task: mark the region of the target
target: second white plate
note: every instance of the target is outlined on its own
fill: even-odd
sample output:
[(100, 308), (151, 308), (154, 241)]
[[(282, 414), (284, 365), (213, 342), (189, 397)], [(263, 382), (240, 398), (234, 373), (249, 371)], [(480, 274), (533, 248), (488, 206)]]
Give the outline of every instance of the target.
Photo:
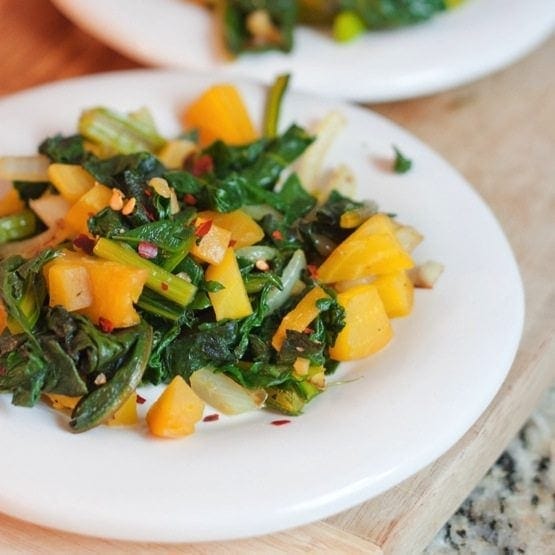
[(232, 75), (270, 83), (278, 73), (292, 72), (295, 88), (317, 94), (365, 102), (377, 102), (404, 99), (436, 92), (476, 79), (505, 66), (529, 52), (551, 32), (555, 23), (555, 2), (549, 0), (468, 0), (455, 10), (442, 14), (423, 24), (391, 31), (373, 32), (350, 44), (337, 44), (323, 33), (300, 26), (295, 33), (295, 47), (291, 54), (271, 53), (244, 56), (233, 62), (226, 61), (218, 47), (213, 20), (207, 11), (184, 0), (51, 0), (72, 20), (90, 33), (131, 58), (153, 65), (201, 70), (220, 70)]

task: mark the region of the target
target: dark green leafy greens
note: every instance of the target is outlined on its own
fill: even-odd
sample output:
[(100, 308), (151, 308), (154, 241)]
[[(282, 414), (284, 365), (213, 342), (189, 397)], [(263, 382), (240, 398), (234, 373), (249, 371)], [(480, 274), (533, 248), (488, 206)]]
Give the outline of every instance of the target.
[[(228, 0), (222, 3), (221, 14), (223, 25), (224, 39), (227, 47), (232, 54), (238, 54), (244, 51), (261, 51), (271, 49), (276, 49), (288, 52), (292, 48), (293, 40), (293, 31), (297, 16), (297, 0)], [(265, 34), (265, 40), (261, 40), (252, 33), (252, 28), (249, 24), (249, 15), (258, 10), (263, 10), (269, 16), (270, 32)]]
[[(345, 312), (330, 289), (327, 298), (318, 302), (319, 314), (304, 332), (288, 331), (279, 352), (272, 345), (273, 336), (285, 316), (316, 283), (308, 267), (319, 264), (351, 232), (340, 225), (345, 212), (373, 213), (375, 206), (352, 200), (335, 191), (319, 206), (315, 197), (306, 191), (291, 166), (315, 139), (302, 128), (293, 124), (280, 135), (275, 124), (271, 135), (245, 145), (231, 146), (218, 140), (198, 153), (204, 164), (186, 164), (179, 170), (167, 169), (155, 153), (145, 151), (98, 156), (86, 150), (82, 135), (50, 137), (38, 149), (53, 162), (79, 164), (99, 182), (121, 191), (125, 198), (136, 200), (131, 214), (107, 207), (87, 220), (95, 255), (114, 261), (113, 253), (154, 273), (192, 289), (191, 300), (182, 303), (147, 283), (136, 304), (141, 323), (133, 327), (115, 330), (49, 303), (44, 268), (61, 252), (47, 249), (30, 261), (16, 255), (0, 262), (0, 298), (8, 313), (10, 331), (0, 335), (0, 392), (11, 392), (14, 405), (33, 406), (46, 392), (81, 398), (69, 422), (73, 431), (85, 431), (108, 419), (141, 384), (166, 384), (177, 374), (187, 380), (199, 369), (209, 367), (228, 376), (247, 389), (267, 391), (269, 407), (290, 414), (299, 414), (307, 403), (323, 390), (316, 377), (336, 370), (328, 352), (345, 324)], [(238, 256), (239, 267), (253, 311), (245, 318), (216, 321), (210, 295), (223, 289), (222, 283), (205, 279), (205, 265), (190, 252), (203, 235), (196, 218), (200, 211), (230, 212), (241, 209), (254, 214), (265, 236), (255, 245), (270, 255)], [(276, 24), (290, 24), (284, 14), (293, 2), (261, 3), (273, 12)], [(164, 178), (175, 197), (160, 194), (151, 179)], [(152, 125), (130, 121), (133, 141), (140, 126), (159, 140)], [(294, 368), (299, 356), (309, 361), (310, 371), (302, 376)], [(31, 184), (19, 184), (23, 198), (34, 198)], [(234, 2), (235, 9), (251, 9), (258, 2)], [(77, 239), (74, 246), (67, 244), (62, 248), (74, 250), (82, 245)]]
[(446, 9), (445, 0), (440, 0), (339, 0), (339, 10), (352, 11), (360, 16), (369, 30), (376, 30), (404, 26), (428, 20), (436, 14)]
[[(113, 386), (109, 404), (95, 402), (94, 414), (105, 419), (125, 401), (129, 394), (128, 388), (135, 388), (145, 369), (150, 351), (150, 326), (144, 323), (136, 327), (107, 334), (97, 328), (84, 316), (70, 314), (61, 307), (45, 308), (32, 334), (25, 332), (16, 335), (0, 336), (0, 391), (12, 392), (15, 405), (34, 406), (42, 393), (53, 393), (70, 396), (83, 396), (82, 403), (97, 389), (96, 383), (98, 376), (103, 375), (109, 383), (120, 383), (117, 396)], [(96, 424), (98, 420), (90, 421), (82, 415), (75, 429), (79, 431)], [(112, 378), (117, 375), (118, 379), (114, 382)], [(97, 399), (99, 394), (95, 394), (93, 399)], [(93, 401), (87, 401), (86, 407)]]
[(232, 56), (247, 52), (257, 52), (274, 49), (289, 52), (293, 47), (293, 35), (295, 28), (299, 23), (324, 27), (331, 26), (340, 14), (349, 13), (356, 17), (364, 28), (371, 31), (401, 27), (426, 21), (448, 8), (445, 0), (274, 0), (223, 0), (216, 11), (226, 47)]
[[(198, 177), (187, 171), (173, 171), (165, 173), (164, 177), (180, 196), (188, 194), (196, 198), (198, 209), (209, 209), (221, 212), (230, 212), (240, 208), (246, 204), (267, 204), (285, 213), (292, 211), (308, 211), (316, 200), (300, 187), (293, 176), (280, 192), (273, 191), (283, 171), (307, 149), (314, 139), (301, 128), (293, 124), (281, 135), (270, 140), (263, 139), (246, 146), (235, 147), (226, 145), (220, 141), (215, 142), (202, 153), (211, 157), (213, 164), (213, 171)], [(293, 214), (290, 219), (296, 219)]]
[(151, 178), (162, 176), (166, 169), (155, 156), (147, 152), (141, 152), (132, 154), (119, 155), (106, 159), (91, 158), (84, 163), (83, 167), (99, 182), (107, 186), (119, 189), (128, 198), (134, 198), (136, 202), (135, 210), (126, 218), (133, 227), (146, 224), (156, 217), (153, 197), (149, 195), (148, 183)]
[(84, 138), (80, 135), (63, 136), (59, 134), (46, 139), (40, 144), (38, 149), (40, 153), (48, 157), (52, 162), (70, 164), (81, 164), (87, 160), (90, 156), (84, 148)]
[(56, 256), (56, 251), (48, 249), (33, 259), (27, 260), (17, 254), (0, 262), (0, 298), (3, 302), (8, 314), (17, 325), (34, 342), (33, 330), (40, 316), (40, 312), (47, 295), (46, 284), (41, 272), (44, 265)]
[(102, 385), (81, 398), (72, 413), (70, 424), (74, 431), (79, 432), (85, 431), (103, 422), (119, 408), (136, 389), (139, 385), (147, 367), (152, 345), (152, 328), (143, 322), (134, 329), (120, 332), (120, 338), (127, 348), (124, 357), (120, 361), (112, 376)]

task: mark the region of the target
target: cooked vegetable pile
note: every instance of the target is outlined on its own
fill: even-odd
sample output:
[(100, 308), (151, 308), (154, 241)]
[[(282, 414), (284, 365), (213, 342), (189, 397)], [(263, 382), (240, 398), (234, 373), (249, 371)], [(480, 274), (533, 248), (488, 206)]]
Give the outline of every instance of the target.
[(236, 55), (249, 51), (280, 50), (288, 52), (293, 48), (293, 32), (297, 24), (303, 24), (325, 28), (330, 28), (334, 39), (340, 42), (350, 41), (365, 32), (400, 27), (426, 21), (435, 15), (460, 3), (462, 0), (279, 0), (199, 0), (203, 4), (213, 9), (218, 21), (226, 48), (230, 54)]
[[(38, 156), (0, 158), (0, 177), (5, 181), (0, 206), (0, 392), (11, 392), (13, 404), (31, 407), (41, 400), (60, 410), (71, 411), (70, 428), (79, 433), (100, 424), (135, 424), (138, 403), (145, 400), (136, 391), (142, 384), (170, 384), (148, 411), (147, 424), (154, 435), (169, 437), (190, 434), (203, 415), (206, 403), (224, 415), (265, 407), (289, 415), (299, 415), (308, 402), (326, 389), (326, 379), (342, 361), (366, 357), (384, 347), (392, 337), (390, 318), (407, 315), (412, 308), (413, 284), (407, 271), (414, 266), (410, 252), (422, 238), (415, 230), (378, 211), (374, 203), (352, 200), (339, 190), (353, 179), (345, 167), (336, 172), (333, 190), (327, 195), (308, 193), (299, 176), (310, 176), (322, 151), (321, 141), (296, 124), (277, 134), (277, 116), (284, 86), (283, 77), (270, 92), (264, 136), (259, 138), (236, 87), (225, 84), (211, 87), (186, 109), (183, 128), (196, 131), (171, 140), (161, 137), (146, 109), (125, 115), (100, 106), (82, 112), (75, 136), (54, 135), (40, 143)], [(321, 134), (329, 133), (337, 113), (324, 121)]]

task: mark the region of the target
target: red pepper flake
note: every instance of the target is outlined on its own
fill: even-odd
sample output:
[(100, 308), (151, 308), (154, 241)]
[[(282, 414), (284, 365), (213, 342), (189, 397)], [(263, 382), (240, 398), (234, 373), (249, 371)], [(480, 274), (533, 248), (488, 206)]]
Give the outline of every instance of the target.
[(280, 230), (275, 230), (271, 233), (271, 237), (276, 240), (283, 240), (283, 236)]
[(219, 414), (216, 413), (205, 416), (203, 419), (203, 422), (209, 422), (218, 421), (219, 419)]
[(192, 206), (196, 205), (198, 201), (197, 200), (195, 196), (194, 196), (190, 193), (186, 193), (183, 198), (183, 200), (185, 203), (186, 204)]
[(103, 332), (107, 333), (111, 333), (113, 331), (114, 327), (113, 323), (109, 320), (103, 317), (99, 317), (99, 323), (98, 321), (99, 326)]
[(199, 177), (207, 173), (212, 173), (214, 169), (214, 164), (213, 159), (210, 155), (204, 154), (194, 159), (191, 172), (194, 176)]
[(150, 221), (154, 221), (156, 220), (156, 216), (150, 211), (151, 210), (145, 209), (147, 216)]
[(5, 376), (7, 373), (7, 369), (4, 367), (0, 366), (0, 376)]
[(161, 284), (161, 288), (163, 291), (167, 291), (169, 287), (167, 283), (166, 282), (162, 282)]
[(145, 241), (141, 241), (138, 245), (138, 252), (140, 256), (146, 259), (151, 259), (155, 258), (158, 254), (158, 247), (151, 243)]
[(288, 419), (277, 419), (279, 420), (275, 420), (271, 421), (271, 424), (275, 426), (280, 426), (288, 424), (292, 421)]
[(92, 255), (95, 244), (95, 240), (85, 234), (81, 234), (76, 236), (73, 241), (73, 245), (77, 248), (83, 251), (87, 254)]
[(212, 226), (213, 222), (213, 221), (209, 219), (204, 222), (200, 223), (195, 229), (195, 236), (200, 237), (204, 237), (210, 230)]
[(306, 327), (303, 331), (304, 334), (310, 335), (314, 330), (309, 327)]
[(234, 247), (237, 243), (238, 242), (234, 239), (230, 239), (228, 246), (230, 247)]
[(317, 278), (318, 280), (318, 268), (316, 265), (312, 264), (308, 264), (307, 267), (307, 269), (309, 273), (311, 278), (316, 280)]
[(145, 403), (146, 401), (146, 399), (140, 395), (138, 394), (136, 394), (136, 402), (141, 405)]
[(151, 197), (152, 195), (152, 191), (150, 189), (146, 188), (143, 190), (144, 194), (148, 197)]

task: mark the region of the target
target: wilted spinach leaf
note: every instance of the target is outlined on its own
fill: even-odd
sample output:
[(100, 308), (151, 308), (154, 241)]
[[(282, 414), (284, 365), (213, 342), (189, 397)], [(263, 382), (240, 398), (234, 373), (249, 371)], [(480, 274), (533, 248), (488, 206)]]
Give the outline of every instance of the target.
[(152, 154), (145, 152), (140, 152), (135, 154), (119, 155), (106, 159), (92, 159), (85, 162), (83, 166), (97, 181), (109, 187), (117, 188), (123, 192), (126, 198), (134, 198), (136, 202), (135, 208), (128, 218), (133, 226), (139, 226), (150, 222), (154, 217), (154, 206), (151, 199), (146, 191), (148, 190), (147, 184), (151, 178), (163, 175), (166, 170), (159, 160)]
[(234, 348), (238, 340), (238, 322), (232, 320), (221, 323), (216, 323), (188, 333), (176, 338), (172, 343), (168, 345), (163, 356), (165, 364), (172, 376), (178, 374), (187, 379), (196, 370), (208, 365), (219, 366), (227, 363), (237, 361), (234, 352)]
[(85, 150), (83, 137), (79, 135), (63, 136), (58, 134), (43, 141), (39, 146), (39, 153), (47, 156), (52, 162), (68, 164), (81, 164), (91, 156)]

